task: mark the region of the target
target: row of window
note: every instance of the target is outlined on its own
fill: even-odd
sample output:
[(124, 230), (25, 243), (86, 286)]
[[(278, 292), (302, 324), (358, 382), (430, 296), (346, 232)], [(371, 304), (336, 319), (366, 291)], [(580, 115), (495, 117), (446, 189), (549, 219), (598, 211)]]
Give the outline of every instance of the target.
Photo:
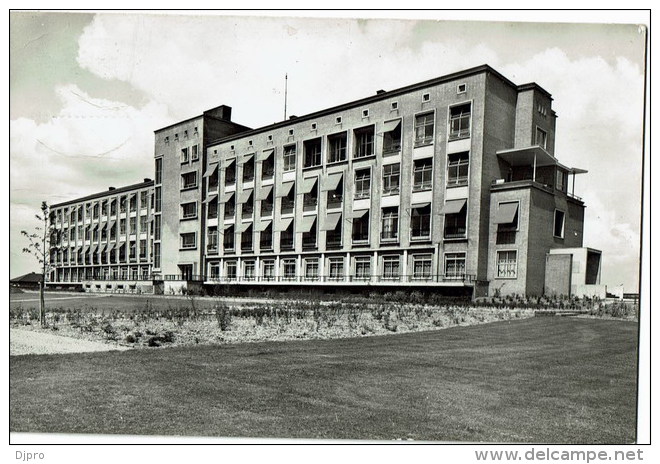
[(139, 233), (148, 233), (149, 220), (147, 215), (139, 216), (139, 230), (137, 227), (137, 217), (121, 218), (117, 221), (112, 220), (105, 223), (97, 224), (72, 226), (61, 230), (53, 230), (50, 237), (50, 242), (51, 246), (59, 246), (66, 241), (82, 241), (82, 240), (98, 242), (99, 241), (116, 240), (117, 236), (129, 235), (135, 235)]
[[(344, 257), (332, 257), (327, 259), (325, 275), (321, 276), (319, 271), (320, 258), (304, 258), (301, 263), (302, 267), (299, 275), (298, 262), (295, 258), (284, 258), (280, 260), (279, 276), (281, 280), (296, 280), (300, 277), (306, 280), (317, 280), (323, 277), (329, 280), (342, 280), (347, 277)], [(365, 255), (352, 257), (353, 271), (351, 277), (356, 280), (368, 280), (375, 276), (385, 280), (398, 280), (406, 276), (402, 271), (402, 257), (398, 255), (385, 255), (380, 258), (380, 273), (374, 273), (372, 256)], [(256, 260), (243, 260), (241, 264), (242, 268), (240, 276), (240, 280), (254, 280), (258, 277), (262, 280), (276, 280), (276, 260), (264, 259), (261, 263), (261, 274), (257, 277)], [(434, 277), (433, 270), (433, 254), (412, 254), (410, 258), (411, 262), (410, 277), (414, 280), (430, 280)], [(466, 253), (447, 253), (445, 256), (444, 273), (441, 278), (452, 280), (462, 280), (466, 278), (465, 267)], [(238, 262), (229, 260), (224, 263), (224, 273), (222, 273), (220, 263), (210, 263), (208, 276), (211, 280), (218, 279), (239, 279)]]
[(181, 163), (184, 164), (200, 160), (199, 159), (199, 144), (196, 144), (189, 147), (185, 147), (181, 148)]
[(67, 248), (60, 250), (51, 250), (50, 258), (52, 264), (88, 265), (135, 261), (146, 261), (148, 252), (147, 244), (147, 240), (141, 240), (137, 241), (131, 241), (115, 245), (110, 243), (108, 246), (94, 247), (77, 247)]
[[(127, 196), (123, 196), (118, 199), (106, 199), (99, 202), (89, 203), (75, 207), (66, 207), (51, 211), (50, 216), (50, 220), (51, 224), (73, 223), (82, 222), (86, 219), (97, 219), (101, 216), (105, 217), (110, 216), (116, 216), (119, 208), (119, 213), (134, 212), (138, 210), (138, 199), (137, 194), (131, 194)], [(139, 208), (142, 210), (153, 208), (153, 197), (146, 191), (141, 191), (139, 198)]]
[[(140, 266), (130, 267), (122, 266), (124, 267), (100, 268), (85, 268), (59, 269), (53, 273), (51, 280), (59, 282), (77, 282), (85, 280), (146, 280), (150, 278), (151, 272), (149, 266)], [(96, 290), (101, 290), (101, 283), (95, 285)], [(123, 286), (118, 284), (117, 288), (121, 290)], [(129, 285), (129, 289), (135, 289), (135, 286)], [(113, 287), (110, 285), (106, 285), (107, 290)], [(91, 284), (86, 287), (91, 290)]]
[[(452, 140), (470, 137), (470, 104), (456, 106), (451, 108), (449, 138)], [(357, 159), (369, 157), (375, 155), (375, 125), (353, 129), (354, 139), (353, 159)], [(326, 159), (328, 164), (347, 161), (348, 132), (344, 131), (326, 136)], [(414, 143), (416, 147), (432, 144), (434, 139), (434, 111), (415, 116), (414, 132), (415, 136)], [(382, 133), (384, 154), (398, 153), (401, 149), (401, 119), (385, 122)], [(303, 141), (303, 168), (316, 167), (322, 165), (323, 137)], [(282, 162), (284, 171), (292, 171), (296, 169), (297, 163), (297, 144), (283, 146)], [(242, 160), (243, 168), (243, 181), (251, 181), (254, 177), (254, 158), (251, 154)], [(269, 150), (263, 160), (265, 168), (263, 172), (264, 178), (272, 177), (273, 171), (273, 150)], [(227, 167), (227, 180), (233, 182), (235, 178), (235, 166), (231, 160)]]

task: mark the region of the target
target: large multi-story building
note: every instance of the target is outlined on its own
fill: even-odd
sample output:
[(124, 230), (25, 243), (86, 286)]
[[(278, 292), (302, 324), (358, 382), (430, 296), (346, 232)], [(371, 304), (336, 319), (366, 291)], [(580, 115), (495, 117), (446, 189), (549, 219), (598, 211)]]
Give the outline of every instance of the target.
[[(449, 292), (472, 292), (476, 296), (491, 294), (575, 293), (579, 285), (600, 283), (600, 251), (583, 248), (584, 203), (569, 187), (584, 170), (563, 166), (554, 155), (555, 121), (551, 95), (537, 84), (516, 85), (486, 65), (390, 91), (380, 91), (363, 99), (252, 130), (231, 122), (231, 109), (224, 105), (191, 119), (161, 129), (155, 132), (155, 172), (152, 262), (151, 277), (159, 291), (178, 291), (194, 282), (199, 285), (406, 286), (434, 287)], [(85, 270), (66, 274), (57, 269), (54, 278), (89, 277)]]

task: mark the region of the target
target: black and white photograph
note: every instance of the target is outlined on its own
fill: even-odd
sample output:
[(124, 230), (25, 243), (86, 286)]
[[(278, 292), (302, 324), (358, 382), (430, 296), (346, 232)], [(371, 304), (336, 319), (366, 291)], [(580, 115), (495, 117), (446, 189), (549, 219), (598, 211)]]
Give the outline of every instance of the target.
[[(642, 272), (650, 249), (642, 246), (648, 155), (647, 98), (650, 13), (594, 15), (504, 11), (491, 19), (454, 12), (340, 11), (16, 11), (9, 11), (9, 444), (366, 443), (629, 445), (650, 443), (649, 303)], [(473, 450), (464, 462), (498, 459)]]

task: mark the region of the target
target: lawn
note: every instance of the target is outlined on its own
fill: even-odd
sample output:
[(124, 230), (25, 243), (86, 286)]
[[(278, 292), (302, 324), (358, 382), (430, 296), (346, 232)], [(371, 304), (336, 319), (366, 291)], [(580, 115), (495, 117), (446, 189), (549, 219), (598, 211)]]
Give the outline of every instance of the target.
[(386, 440), (399, 439), (459, 441), (578, 443), (630, 443), (635, 440), (636, 370), (637, 324), (629, 322), (552, 317), (545, 317), (399, 335), (347, 339), (277, 342), (63, 355), (20, 356), (10, 358), (10, 431), (22, 432), (249, 437), (277, 437)]

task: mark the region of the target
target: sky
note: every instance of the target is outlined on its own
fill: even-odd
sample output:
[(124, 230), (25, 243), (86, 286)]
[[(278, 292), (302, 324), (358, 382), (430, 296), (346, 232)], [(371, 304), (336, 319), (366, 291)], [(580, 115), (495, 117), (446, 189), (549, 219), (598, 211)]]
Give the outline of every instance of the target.
[(638, 286), (645, 67), (645, 29), (635, 24), (584, 24), (563, 22), (515, 22), (520, 15), (503, 11), (495, 21), (447, 21), (441, 12), (425, 13), (423, 19), (350, 18), (351, 11), (339, 18), (269, 17), (198, 14), (11, 12), (10, 21), (10, 277), (38, 270), (33, 258), (20, 252), (26, 244), (20, 230), (33, 230), (41, 202), (56, 203), (153, 177), (153, 131), (222, 104), (231, 105), (234, 122), (257, 128), (283, 119), (284, 75), (288, 74), (288, 114), (301, 115), (375, 94), (378, 89), (389, 90), (487, 63), (517, 84), (536, 82), (553, 95), (553, 109), (558, 113), (555, 154), (562, 164), (590, 171), (576, 179), (575, 193), (586, 201), (584, 245), (604, 251), (601, 282), (635, 291)]

